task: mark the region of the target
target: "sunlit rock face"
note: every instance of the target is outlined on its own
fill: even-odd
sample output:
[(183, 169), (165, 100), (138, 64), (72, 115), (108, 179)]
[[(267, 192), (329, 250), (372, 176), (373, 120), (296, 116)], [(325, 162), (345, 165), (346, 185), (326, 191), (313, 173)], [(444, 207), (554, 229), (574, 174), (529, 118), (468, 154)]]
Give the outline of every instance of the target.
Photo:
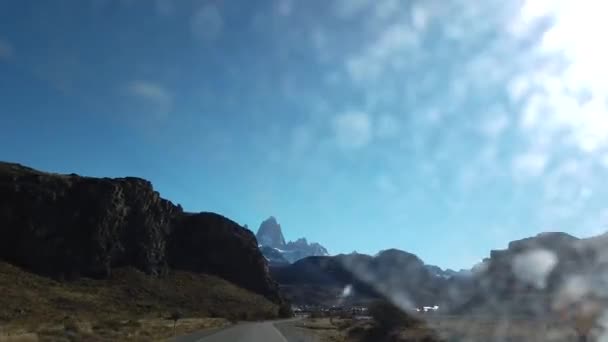
[(275, 218), (271, 216), (269, 218), (262, 222), (256, 235), (259, 244), (270, 247), (274, 248), (283, 249), (286, 243), (280, 226)]
[[(271, 216), (266, 220), (262, 222), (256, 235), (261, 251), (268, 260), (274, 263), (276, 262), (281, 263), (283, 259), (289, 263), (292, 263), (303, 258), (310, 256), (326, 256), (330, 254), (324, 247), (317, 243), (310, 243), (304, 238), (300, 238), (295, 241), (286, 242), (282, 232), (281, 226), (277, 221), (275, 217)], [(281, 257), (277, 257), (280, 253)]]

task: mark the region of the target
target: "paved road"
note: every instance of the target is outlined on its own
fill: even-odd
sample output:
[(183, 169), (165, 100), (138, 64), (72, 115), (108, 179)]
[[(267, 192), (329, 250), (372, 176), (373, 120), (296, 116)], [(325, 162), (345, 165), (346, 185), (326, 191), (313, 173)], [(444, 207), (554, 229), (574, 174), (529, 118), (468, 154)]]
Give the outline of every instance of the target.
[(274, 325), (278, 321), (266, 321), (262, 322), (253, 322), (238, 324), (225, 329), (213, 331), (204, 331), (175, 338), (170, 341), (175, 342), (288, 342), (288, 340), (276, 329)]

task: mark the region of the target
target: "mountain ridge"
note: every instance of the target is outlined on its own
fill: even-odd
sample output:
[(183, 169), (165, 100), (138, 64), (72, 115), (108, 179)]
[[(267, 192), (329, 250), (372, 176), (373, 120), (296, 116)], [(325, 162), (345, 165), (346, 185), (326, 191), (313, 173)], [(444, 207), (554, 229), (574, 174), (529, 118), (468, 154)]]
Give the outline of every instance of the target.
[(579, 238), (563, 232), (545, 232), (533, 236), (511, 241), (505, 249), (490, 251), (490, 256), (482, 261), (473, 272), (473, 277), (467, 288), (459, 287), (460, 293), (464, 299), (459, 303), (453, 303), (453, 312), (458, 313), (507, 313), (543, 317), (550, 314), (556, 315), (570, 307), (584, 303), (608, 307), (608, 293), (606, 289), (608, 282), (602, 275), (608, 273), (608, 240), (605, 234), (587, 238)]
[[(417, 306), (434, 305), (434, 298), (438, 296), (438, 292), (444, 279), (434, 277), (423, 262), (413, 254), (396, 249), (390, 249), (381, 252), (374, 256), (356, 253), (346, 254), (340, 254), (333, 256), (314, 256), (303, 258), (290, 265), (270, 267), (273, 278), (279, 283), (284, 294), (290, 301), (299, 304), (334, 305), (347, 302), (356, 303), (367, 302), (381, 298), (390, 298), (404, 308), (411, 309)], [(353, 288), (346, 297), (343, 293), (346, 287)], [(407, 277), (402, 276), (407, 273)]]
[[(575, 303), (591, 303), (608, 307), (608, 278), (601, 276), (608, 273), (608, 233), (586, 238), (578, 238), (563, 232), (545, 232), (538, 235), (511, 241), (504, 250), (490, 250), (489, 256), (469, 270), (454, 271), (426, 264), (414, 254), (396, 249), (383, 250), (373, 256), (357, 253), (318, 257), (307, 257), (289, 265), (271, 266), (271, 272), (287, 298), (298, 304), (331, 305), (338, 303), (357, 303), (384, 297), (390, 298), (405, 308), (427, 305), (438, 305), (442, 311), (456, 314), (521, 315), (544, 317)], [(343, 289), (352, 286), (350, 298), (343, 298)]]
[(266, 261), (258, 249), (254, 234), (226, 217), (213, 213), (187, 213), (179, 206), (161, 197), (149, 181), (137, 177), (109, 178), (84, 177), (74, 174), (57, 174), (40, 171), (14, 163), (0, 162), (0, 258), (34, 273), (68, 280), (80, 277), (107, 278), (116, 268), (133, 267), (153, 276), (162, 277), (172, 270), (182, 270), (216, 275), (246, 289), (262, 295), (276, 303), (282, 302), (276, 282), (271, 278)]

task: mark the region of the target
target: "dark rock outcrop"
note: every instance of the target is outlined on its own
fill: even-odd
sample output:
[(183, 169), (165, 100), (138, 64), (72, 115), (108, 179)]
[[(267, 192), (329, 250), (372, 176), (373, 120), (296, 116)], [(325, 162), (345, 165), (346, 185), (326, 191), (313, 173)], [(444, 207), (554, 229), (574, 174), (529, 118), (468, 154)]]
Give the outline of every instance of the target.
[(214, 274), (229, 280), (242, 287), (261, 294), (276, 302), (280, 301), (275, 283), (270, 277), (266, 263), (258, 248), (254, 235), (234, 222), (219, 215), (209, 213), (189, 214), (169, 201), (161, 198), (148, 181), (137, 178), (97, 178), (45, 173), (16, 164), (0, 163), (0, 258), (39, 274), (61, 278), (84, 276), (100, 278), (107, 277), (115, 267), (131, 266), (150, 274), (161, 276), (171, 268)]
[[(411, 309), (417, 306), (435, 305), (445, 279), (434, 276), (417, 256), (400, 250), (393, 249), (382, 252), (375, 256), (354, 253), (345, 255), (308, 257), (298, 261), (291, 265), (284, 267), (273, 267), (271, 271), (274, 277), (284, 289), (286, 295), (296, 303), (309, 304), (334, 304), (339, 298), (335, 296), (327, 298), (326, 293), (340, 293), (335, 289), (341, 290), (350, 285), (353, 289), (352, 300), (372, 298), (389, 298), (403, 307)], [(314, 287), (326, 290), (317, 292), (323, 295), (318, 298), (310, 297), (310, 287)], [(305, 297), (302, 293), (308, 293)]]
[[(301, 305), (322, 305), (326, 306), (335, 305), (345, 302), (360, 303), (381, 297), (372, 286), (359, 279), (346, 265), (348, 259), (353, 259), (349, 262), (365, 264), (369, 262), (370, 256), (361, 254), (357, 255), (318, 256), (313, 256), (302, 259), (286, 266), (278, 267), (271, 267), (272, 276), (280, 285), (283, 293), (290, 302)], [(342, 298), (343, 289), (350, 285), (352, 289), (352, 294), (347, 298)]]
[(260, 250), (268, 262), (268, 263), (270, 267), (279, 266), (284, 266), (289, 264), (288, 260), (284, 258), (283, 254), (276, 249), (271, 247), (265, 246), (261, 246)]
[(257, 242), (252, 232), (240, 226), (236, 223), (220, 215), (212, 213), (201, 213), (197, 214), (185, 214), (179, 217), (169, 238), (169, 263), (172, 268), (217, 275), (223, 278), (276, 301), (280, 300), (277, 295), (278, 288), (275, 282), (269, 277), (267, 264), (257, 247)]

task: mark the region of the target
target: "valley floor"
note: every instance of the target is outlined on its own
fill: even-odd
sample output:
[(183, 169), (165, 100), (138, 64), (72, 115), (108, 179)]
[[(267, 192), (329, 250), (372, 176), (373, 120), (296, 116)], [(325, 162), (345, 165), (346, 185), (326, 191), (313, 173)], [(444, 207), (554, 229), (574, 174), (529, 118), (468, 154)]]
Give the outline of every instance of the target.
[[(503, 320), (475, 317), (437, 316), (426, 320), (427, 326), (437, 334), (441, 341), (456, 342), (460, 341), (475, 342), (506, 341), (547, 342), (568, 342), (577, 340), (576, 332), (572, 329), (554, 322), (546, 321), (514, 319), (510, 320)], [(369, 321), (355, 321), (350, 319), (309, 318), (299, 321), (282, 323), (275, 326), (286, 336), (289, 342), (378, 342), (371, 339), (362, 338), (360, 332), (370, 329), (373, 323)], [(395, 335), (395, 342), (404, 342), (423, 341), (427, 335), (428, 329), (403, 329)]]

